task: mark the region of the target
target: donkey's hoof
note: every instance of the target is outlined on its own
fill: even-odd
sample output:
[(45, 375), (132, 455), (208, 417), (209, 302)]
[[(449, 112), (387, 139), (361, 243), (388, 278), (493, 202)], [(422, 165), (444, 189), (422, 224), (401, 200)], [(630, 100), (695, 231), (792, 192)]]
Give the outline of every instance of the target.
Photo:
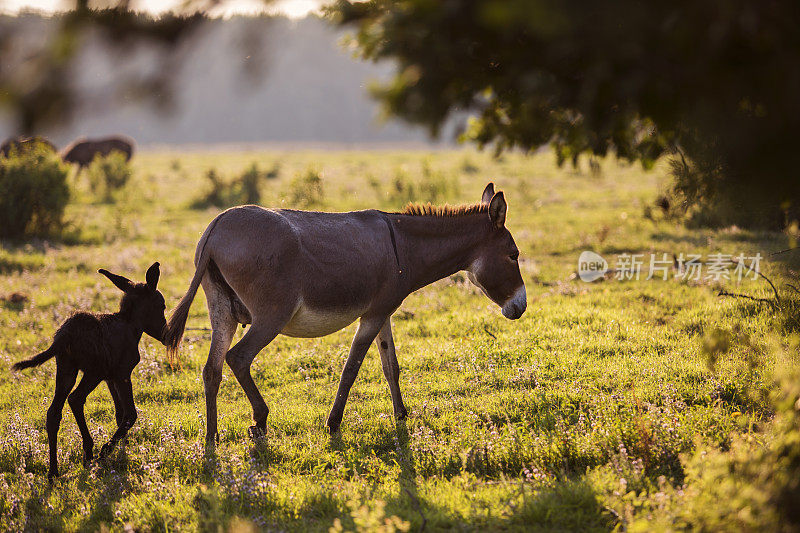
[(113, 449), (113, 445), (110, 441), (102, 446), (98, 459), (104, 459), (110, 454)]
[(249, 426), (248, 433), (251, 439), (256, 440), (260, 439), (264, 437), (266, 433), (265, 429), (258, 426)]

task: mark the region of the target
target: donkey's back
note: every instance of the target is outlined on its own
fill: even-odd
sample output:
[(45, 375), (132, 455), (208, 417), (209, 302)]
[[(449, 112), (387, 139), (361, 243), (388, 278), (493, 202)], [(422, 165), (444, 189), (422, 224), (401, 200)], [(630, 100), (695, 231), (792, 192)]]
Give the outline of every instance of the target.
[(332, 213), (283, 209), (266, 209), (252, 204), (228, 209), (217, 217), (208, 227), (197, 248), (196, 263), (204, 246), (213, 246), (210, 250), (219, 265), (217, 254), (224, 255), (232, 254), (238, 259), (255, 254), (295, 252), (307, 259), (319, 259), (327, 262), (345, 260), (351, 260), (355, 257), (373, 263), (376, 251), (382, 252), (388, 243), (389, 229), (383, 213), (373, 210), (338, 213)]
[(230, 286), (229, 295), (242, 303), (254, 321), (264, 314), (286, 314), (286, 322), (280, 333), (292, 336), (311, 337), (326, 335), (347, 326), (375, 305), (383, 305), (392, 300), (392, 277), (398, 272), (389, 227), (383, 213), (374, 210), (343, 213), (330, 213), (261, 208), (257, 206), (241, 206), (227, 210), (211, 223), (197, 246), (196, 261), (198, 268), (205, 262), (213, 263), (211, 270), (221, 275), (208, 282)]

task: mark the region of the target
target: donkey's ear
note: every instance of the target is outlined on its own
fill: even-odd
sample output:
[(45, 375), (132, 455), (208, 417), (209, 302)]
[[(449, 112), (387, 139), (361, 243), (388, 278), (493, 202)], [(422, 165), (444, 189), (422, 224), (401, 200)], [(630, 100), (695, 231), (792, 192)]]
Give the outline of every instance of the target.
[(495, 194), (491, 199), (488, 210), (489, 216), (495, 228), (499, 229), (504, 227), (506, 218), (507, 205), (502, 191)]
[(124, 292), (129, 292), (133, 287), (133, 283), (128, 279), (124, 277), (110, 272), (104, 269), (99, 269), (98, 272), (102, 274), (108, 278), (115, 286)]
[(160, 266), (159, 262), (155, 262), (154, 264), (150, 266), (146, 273), (146, 282), (148, 287), (153, 290), (156, 290), (158, 282), (160, 275)]
[(481, 204), (489, 204), (491, 200), (495, 193), (494, 188), (494, 184), (490, 181), (486, 186), (482, 194)]

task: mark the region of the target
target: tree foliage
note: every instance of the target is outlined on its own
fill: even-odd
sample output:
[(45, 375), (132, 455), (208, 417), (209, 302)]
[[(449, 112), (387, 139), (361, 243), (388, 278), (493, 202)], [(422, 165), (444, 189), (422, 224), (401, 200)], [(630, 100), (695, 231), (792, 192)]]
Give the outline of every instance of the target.
[(58, 23), (58, 29), (51, 35), (43, 35), (34, 46), (29, 38), (27, 25), (8, 17), (0, 27), (0, 110), (8, 112), (18, 132), (30, 135), (45, 126), (66, 123), (90, 95), (85, 95), (75, 81), (75, 57), (83, 39), (92, 32), (103, 38), (108, 45), (123, 57), (136, 43), (145, 42), (159, 46), (161, 66), (142, 79), (124, 79), (128, 94), (123, 96), (154, 99), (158, 103), (168, 102), (171, 77), (179, 58), (174, 53), (178, 45), (203, 18), (199, 11), (191, 12), (215, 4), (199, 5), (199, 0), (188, 0), (183, 14), (166, 13), (156, 17), (131, 10), (127, 1), (111, 2), (106, 9), (91, 9), (86, 0), (77, 0), (71, 10), (54, 16)]
[(749, 2), (745, 0), (682, 0), (658, 3), (621, 0), (598, 2), (587, 0), (447, 0), (375, 0), (360, 2), (341, 0), (329, 10), (338, 24), (355, 27), (359, 54), (372, 60), (393, 59), (399, 66), (393, 80), (374, 89), (388, 113), (428, 126), (435, 135), (454, 113), (469, 112), (472, 116), (464, 138), (501, 150), (515, 147), (530, 150), (551, 143), (562, 161), (576, 161), (581, 153), (605, 154), (611, 150), (619, 157), (649, 166), (664, 153), (676, 154), (682, 166), (677, 191), (686, 202), (716, 204), (724, 197), (734, 208), (721, 223), (736, 222), (744, 202), (759, 213), (750, 223), (773, 226), (784, 212), (796, 214), (800, 196), (800, 180), (795, 179), (794, 134), (800, 124), (800, 11), (792, 1)]

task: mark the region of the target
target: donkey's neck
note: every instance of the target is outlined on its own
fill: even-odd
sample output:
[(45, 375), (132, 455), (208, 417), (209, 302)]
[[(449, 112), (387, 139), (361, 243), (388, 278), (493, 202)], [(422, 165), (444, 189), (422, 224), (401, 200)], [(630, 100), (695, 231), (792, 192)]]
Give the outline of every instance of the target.
[(110, 315), (114, 319), (122, 323), (130, 331), (132, 336), (140, 340), (144, 333), (144, 326), (138, 321), (129, 309), (125, 312), (119, 311)]
[(475, 249), (479, 242), (486, 238), (491, 228), (490, 222), (485, 212), (458, 216), (434, 216), (390, 215), (394, 228), (398, 235), (399, 253), (401, 268), (407, 276), (410, 292), (468, 268), (474, 256)]

